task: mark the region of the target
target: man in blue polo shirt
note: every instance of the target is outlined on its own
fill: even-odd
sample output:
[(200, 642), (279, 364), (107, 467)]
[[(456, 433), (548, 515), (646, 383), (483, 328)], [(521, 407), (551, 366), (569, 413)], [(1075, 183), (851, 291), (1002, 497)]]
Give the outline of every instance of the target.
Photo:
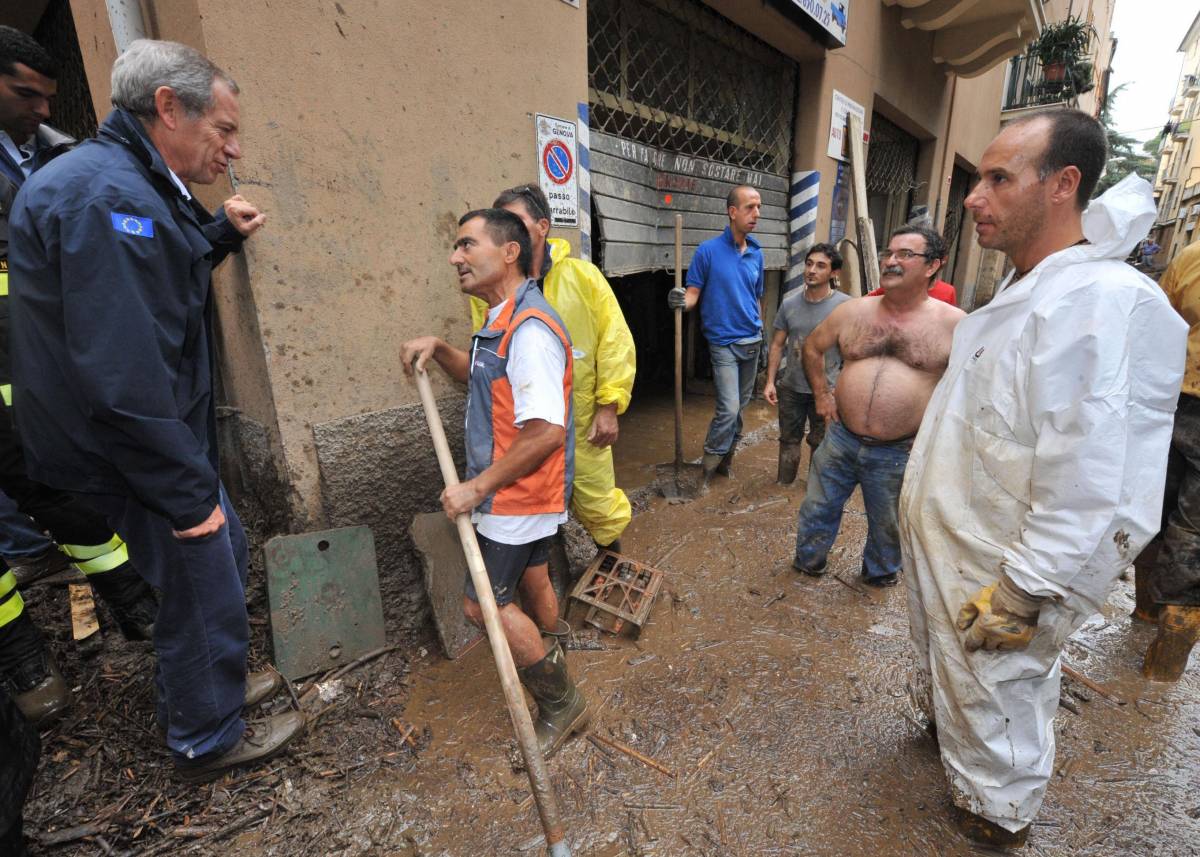
[(669, 292), (668, 303), (671, 308), (689, 311), (699, 304), (702, 330), (709, 345), (716, 395), (716, 408), (704, 445), (703, 468), (705, 485), (715, 472), (728, 476), (743, 424), (742, 413), (752, 395), (762, 343), (763, 260), (760, 245), (750, 234), (756, 228), (761, 208), (761, 195), (753, 187), (742, 185), (732, 188), (727, 197), (728, 225), (722, 234), (699, 244), (687, 273), (686, 288), (674, 288)]

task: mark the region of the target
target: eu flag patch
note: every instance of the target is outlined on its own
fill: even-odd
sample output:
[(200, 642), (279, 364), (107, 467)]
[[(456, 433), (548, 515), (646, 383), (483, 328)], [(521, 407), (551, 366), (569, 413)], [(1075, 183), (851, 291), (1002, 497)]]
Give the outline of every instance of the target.
[(140, 237), (149, 238), (154, 237), (154, 223), (151, 219), (114, 211), (110, 213), (113, 227), (116, 231)]

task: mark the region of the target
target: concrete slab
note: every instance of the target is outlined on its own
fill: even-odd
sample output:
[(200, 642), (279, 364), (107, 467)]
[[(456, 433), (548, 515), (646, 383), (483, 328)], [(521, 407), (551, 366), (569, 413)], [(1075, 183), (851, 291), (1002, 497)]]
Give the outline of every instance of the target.
[(466, 564), (456, 527), (444, 513), (436, 512), (416, 515), (409, 531), (421, 559), (425, 588), (435, 627), (444, 652), (449, 659), (456, 659), (473, 646), (482, 636), (482, 632), (467, 622), (463, 616), (462, 603)]

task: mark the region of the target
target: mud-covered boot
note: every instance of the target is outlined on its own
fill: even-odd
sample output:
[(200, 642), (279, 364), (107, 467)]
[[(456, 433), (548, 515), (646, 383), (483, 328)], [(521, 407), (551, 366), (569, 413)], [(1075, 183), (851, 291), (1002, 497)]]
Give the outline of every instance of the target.
[(154, 625), (158, 610), (157, 598), (149, 585), (141, 578), (130, 564), (126, 564), (110, 571), (88, 575), (88, 580), (109, 608), (123, 635), (127, 640), (142, 641), (152, 641)]
[(781, 442), (779, 445), (777, 483), (783, 485), (789, 485), (794, 482), (802, 456), (802, 444), (797, 442)]
[(724, 457), (723, 455), (705, 452), (702, 458), (702, 490), (707, 490), (709, 484), (713, 476), (717, 471)]
[(1133, 563), (1135, 591), (1135, 606), (1131, 615), (1134, 620), (1153, 624), (1157, 622), (1161, 605), (1154, 600), (1150, 584), (1158, 559), (1162, 545), (1162, 538), (1157, 538), (1149, 543)]
[(733, 477), (732, 465), (736, 450), (736, 444), (721, 459), (716, 468), (716, 473), (729, 478)]
[(72, 700), (70, 691), (47, 648), (41, 633), (26, 613), (22, 613), (0, 629), (0, 678), (24, 716), (35, 726), (49, 725), (70, 707)]
[(959, 809), (958, 814), (958, 821), (961, 831), (972, 841), (1000, 851), (1014, 851), (1026, 846), (1030, 825), (1015, 831), (1011, 831), (981, 816)]
[(5, 562), (14, 575), (19, 588), (23, 588), (39, 580), (54, 574), (64, 571), (70, 567), (68, 557), (55, 547), (51, 547), (42, 553), (32, 557), (6, 557)]
[(561, 618), (557, 618), (555, 629), (551, 630), (541, 629), (543, 641), (548, 643), (552, 642), (557, 643), (565, 658), (565, 654), (567, 650), (572, 629), (569, 623)]
[(563, 652), (556, 640), (546, 640), (547, 652), (543, 659), (532, 665), (518, 669), (520, 680), (538, 704), (538, 713), (534, 722), (539, 748), (544, 758), (550, 758), (571, 734), (584, 729), (590, 718), (587, 701), (569, 678)]
[(1178, 681), (1186, 669), (1191, 651), (1200, 638), (1200, 606), (1163, 605), (1159, 613), (1159, 626), (1158, 635), (1149, 648), (1144, 659), (1143, 673), (1146, 678), (1158, 681)]

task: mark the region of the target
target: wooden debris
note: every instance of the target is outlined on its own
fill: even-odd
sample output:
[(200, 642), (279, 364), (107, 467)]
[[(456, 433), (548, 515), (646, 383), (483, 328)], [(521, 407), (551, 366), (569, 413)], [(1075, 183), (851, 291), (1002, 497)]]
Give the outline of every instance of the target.
[(327, 673), (318, 680), (312, 682), (310, 686), (299, 698), (299, 705), (304, 706), (309, 705), (318, 695), (317, 685), (339, 678), (349, 672), (399, 648), (398, 644), (379, 648), (367, 653), (351, 662)]
[(69, 597), (72, 623), (73, 639), (79, 641), (86, 639), (99, 631), (99, 623), (97, 618), (95, 605), (90, 584), (86, 583), (70, 583), (69, 588)]
[(786, 592), (780, 591), (762, 604), (763, 609), (769, 608), (773, 604), (781, 600), (786, 597)]
[(649, 767), (654, 769), (673, 779), (677, 776), (673, 771), (661, 763), (618, 741), (593, 733), (589, 733), (586, 738), (594, 744), (599, 742), (619, 751)]
[(1078, 671), (1064, 663), (1061, 666), (1062, 672), (1071, 679), (1079, 682), (1099, 694), (1119, 705), (1124, 705), (1128, 703), (1119, 695), (1084, 675)]

